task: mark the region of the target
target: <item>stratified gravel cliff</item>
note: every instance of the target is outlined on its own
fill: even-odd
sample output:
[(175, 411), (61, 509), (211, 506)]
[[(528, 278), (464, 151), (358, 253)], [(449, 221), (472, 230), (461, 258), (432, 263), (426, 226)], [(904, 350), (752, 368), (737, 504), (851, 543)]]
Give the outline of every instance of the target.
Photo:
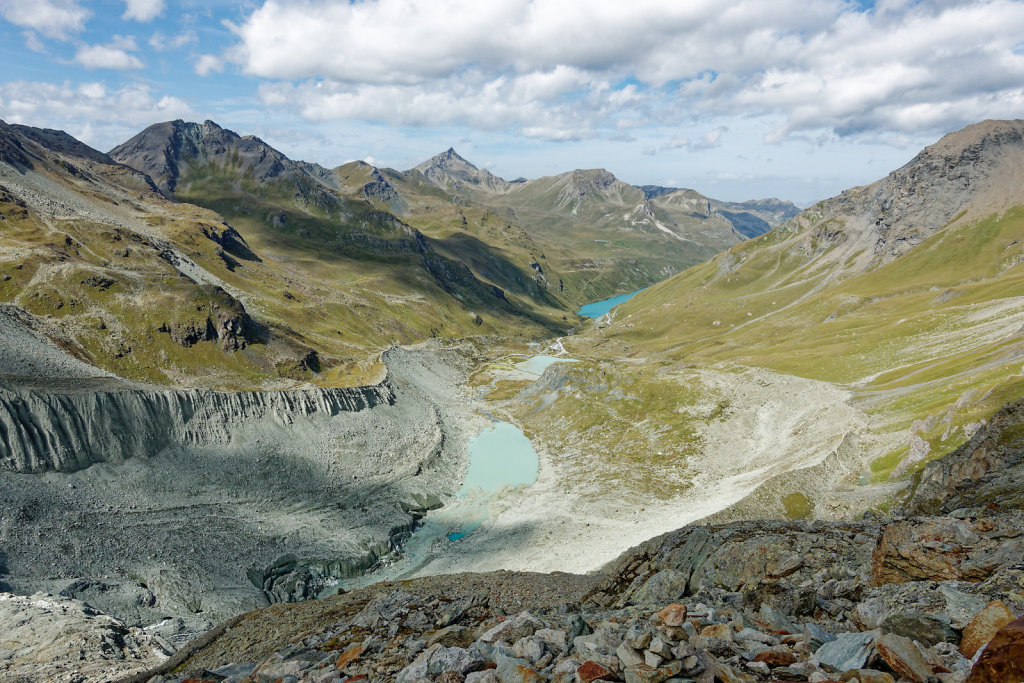
[(386, 380), (375, 386), (266, 392), (223, 393), (197, 390), (126, 389), (92, 391), (52, 392), (0, 388), (0, 468), (28, 474), (49, 471), (72, 472), (100, 462), (118, 463), (133, 457), (149, 457), (171, 446), (199, 446), (230, 443), (242, 427), (264, 425), (289, 426), (298, 419), (316, 415), (334, 416), (344, 412), (356, 412), (395, 402), (394, 392)]

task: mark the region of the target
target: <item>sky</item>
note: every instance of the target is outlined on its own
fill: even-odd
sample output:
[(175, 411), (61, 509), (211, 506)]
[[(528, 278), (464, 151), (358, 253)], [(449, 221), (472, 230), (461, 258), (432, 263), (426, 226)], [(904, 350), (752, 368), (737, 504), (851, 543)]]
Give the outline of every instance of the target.
[(212, 120), (241, 134), (257, 135), (289, 156), (331, 167), (356, 159), (404, 170), (449, 147), (506, 179), (539, 177), (578, 168), (606, 168), (628, 183), (689, 187), (725, 201), (777, 196), (805, 206), (853, 186), (870, 183), (905, 163), (945, 133), (987, 118), (1024, 118), (1024, 0), (730, 0), (180, 0), (0, 0), (0, 120), (61, 129), (105, 152), (152, 123), (174, 119)]

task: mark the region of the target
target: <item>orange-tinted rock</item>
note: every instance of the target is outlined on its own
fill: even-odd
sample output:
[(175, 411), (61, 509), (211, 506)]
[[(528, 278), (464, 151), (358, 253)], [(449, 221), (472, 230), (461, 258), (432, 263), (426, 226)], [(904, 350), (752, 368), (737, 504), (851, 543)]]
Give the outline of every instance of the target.
[(658, 612), (658, 615), (664, 625), (671, 627), (680, 627), (686, 621), (687, 615), (687, 606), (677, 603), (672, 603)]
[(888, 673), (870, 669), (855, 669), (845, 672), (841, 677), (842, 681), (848, 683), (856, 678), (861, 683), (895, 683), (893, 676)]
[(336, 668), (342, 669), (358, 659), (363, 653), (365, 649), (361, 644), (354, 644), (345, 650), (339, 657), (336, 664)]
[(586, 661), (577, 669), (576, 673), (577, 679), (582, 683), (589, 683), (596, 680), (615, 680), (615, 675), (610, 671), (596, 662), (592, 661)]
[(706, 637), (713, 637), (732, 642), (734, 639), (733, 630), (729, 624), (712, 624), (701, 630), (700, 635)]
[(967, 683), (1018, 683), (1024, 680), (1024, 616), (1002, 627), (990, 642), (973, 668)]
[(767, 663), (771, 668), (788, 666), (798, 661), (796, 656), (792, 651), (781, 649), (771, 649), (760, 653), (754, 657), (754, 661)]
[(991, 640), (1002, 627), (1013, 621), (1014, 616), (1002, 602), (997, 600), (990, 603), (980, 612), (972, 618), (971, 622), (964, 628), (960, 647), (960, 651), (968, 658), (973, 658), (977, 651)]
[(873, 555), (872, 576), (873, 585), (924, 580), (957, 580), (980, 581), (988, 578), (996, 567), (1014, 565), (1024, 553), (1024, 537), (1004, 538), (993, 528), (985, 531), (964, 520), (947, 517), (920, 517), (888, 523), (880, 536)]
[(898, 674), (916, 683), (926, 683), (932, 674), (931, 668), (924, 659), (916, 644), (908, 638), (891, 634), (884, 634), (875, 641), (875, 646), (879, 654), (889, 667)]

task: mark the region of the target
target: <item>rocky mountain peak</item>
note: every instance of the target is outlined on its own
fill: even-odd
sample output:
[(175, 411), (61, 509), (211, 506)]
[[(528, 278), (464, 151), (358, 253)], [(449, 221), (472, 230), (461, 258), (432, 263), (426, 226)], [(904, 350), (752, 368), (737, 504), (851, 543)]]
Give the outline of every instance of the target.
[(431, 169), (439, 169), (451, 172), (475, 172), (481, 170), (456, 152), (453, 147), (449, 147), (447, 150), (436, 155), (418, 165), (414, 168), (426, 174)]
[(109, 152), (115, 160), (150, 175), (165, 195), (174, 195), (186, 166), (226, 165), (231, 157), (231, 163), (237, 165), (239, 174), (252, 174), (254, 179), (261, 182), (279, 175), (289, 169), (305, 173), (283, 154), (255, 136), (242, 137), (210, 120), (202, 124), (180, 120), (154, 124)]
[(465, 183), (490, 191), (504, 191), (508, 189), (509, 183), (485, 169), (479, 168), (457, 153), (452, 146), (445, 151), (415, 166), (413, 170), (421, 172), (434, 184), (442, 188), (460, 190)]
[(1024, 174), (1024, 120), (986, 121), (949, 134), (923, 150), (908, 163), (872, 185), (847, 191), (819, 206), (823, 216), (855, 216), (866, 225), (875, 255), (885, 260), (896, 258), (948, 224), (952, 219), (981, 217), (1019, 203), (1019, 186)]

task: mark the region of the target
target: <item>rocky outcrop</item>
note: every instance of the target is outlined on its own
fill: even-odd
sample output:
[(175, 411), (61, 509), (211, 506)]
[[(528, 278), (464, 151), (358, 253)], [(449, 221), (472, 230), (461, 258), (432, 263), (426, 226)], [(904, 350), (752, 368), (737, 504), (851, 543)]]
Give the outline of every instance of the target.
[(1024, 616), (1002, 627), (986, 648), (971, 673), (968, 683), (1007, 683), (1024, 680)]
[(0, 468), (22, 473), (52, 471), (72, 472), (99, 462), (120, 462), (129, 458), (151, 456), (171, 446), (230, 442), (241, 424), (289, 426), (298, 418), (316, 414), (330, 416), (345, 412), (355, 412), (394, 402), (394, 394), (387, 380), (379, 385), (353, 388), (308, 389), (288, 391), (223, 393), (195, 390), (132, 389), (71, 393), (46, 392), (0, 388)]
[(989, 509), (1006, 507), (1024, 510), (1024, 412), (1024, 401), (1017, 401), (1006, 406), (999, 411), (965, 443), (949, 455), (929, 463), (922, 472), (907, 506), (910, 511), (930, 513), (951, 512), (961, 509)]
[(975, 518), (958, 519), (951, 517), (923, 517), (895, 521), (885, 526), (874, 551), (872, 581), (876, 585), (926, 580), (931, 581), (959, 580), (972, 582), (985, 580), (996, 571), (1019, 563), (1024, 556), (1024, 515), (1009, 513), (1001, 515), (986, 515)]
[(924, 149), (908, 163), (871, 185), (851, 189), (810, 209), (797, 219), (797, 223), (836, 225), (831, 234), (834, 243), (854, 236), (851, 231), (867, 230), (867, 242), (879, 261), (888, 262), (904, 254), (961, 215), (973, 211), (973, 217), (980, 218), (1008, 207), (1007, 202), (1016, 203), (1017, 189), (1015, 183), (1024, 162), (1024, 120), (985, 121), (944, 136), (940, 141)]
[(166, 659), (174, 649), (165, 641), (139, 628), (130, 628), (115, 618), (99, 613), (81, 601), (49, 595), (18, 596), (0, 592), (0, 679), (11, 681), (113, 681), (153, 666)]

